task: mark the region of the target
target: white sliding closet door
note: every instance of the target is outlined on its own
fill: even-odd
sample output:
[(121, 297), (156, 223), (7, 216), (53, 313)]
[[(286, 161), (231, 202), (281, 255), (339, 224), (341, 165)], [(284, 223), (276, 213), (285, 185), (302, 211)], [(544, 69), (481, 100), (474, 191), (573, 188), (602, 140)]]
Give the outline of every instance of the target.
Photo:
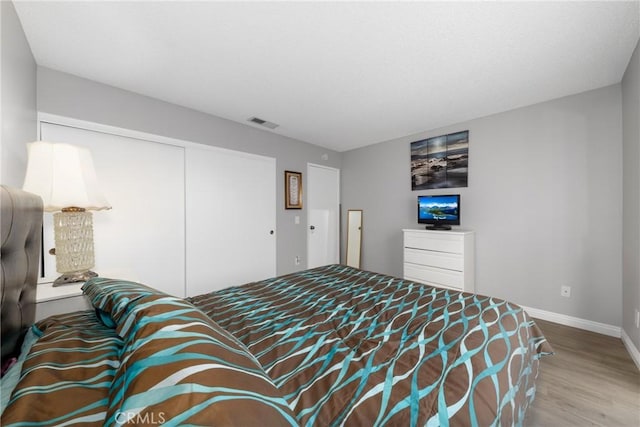
[(276, 270), (276, 164), (273, 158), (211, 147), (186, 147), (186, 277), (187, 297), (275, 276)]
[[(98, 179), (113, 210), (94, 212), (94, 237), (96, 265), (94, 270), (101, 276), (132, 279), (177, 296), (184, 296), (185, 247), (184, 210), (184, 148), (176, 146), (42, 122), (41, 127), (41, 140), (68, 143), (89, 148), (92, 153)], [(52, 214), (45, 214), (45, 252), (53, 246)], [(45, 272), (48, 277), (56, 277), (54, 256), (45, 254)]]

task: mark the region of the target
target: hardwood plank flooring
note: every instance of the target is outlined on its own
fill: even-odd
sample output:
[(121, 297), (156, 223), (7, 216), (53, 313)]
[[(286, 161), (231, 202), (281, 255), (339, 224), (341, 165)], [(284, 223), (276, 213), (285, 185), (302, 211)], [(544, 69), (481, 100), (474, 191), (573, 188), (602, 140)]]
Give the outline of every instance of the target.
[(583, 426), (640, 426), (640, 373), (620, 339), (537, 319), (535, 320), (553, 347), (556, 354), (541, 359), (535, 399), (527, 414), (524, 425), (528, 427)]

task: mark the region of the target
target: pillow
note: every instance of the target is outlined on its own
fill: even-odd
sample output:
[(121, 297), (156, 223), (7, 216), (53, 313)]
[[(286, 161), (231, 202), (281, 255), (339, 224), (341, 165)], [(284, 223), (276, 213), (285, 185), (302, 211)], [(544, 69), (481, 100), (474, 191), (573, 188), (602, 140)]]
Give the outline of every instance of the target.
[(32, 327), (33, 335), (37, 338), (24, 358), (19, 381), (12, 393), (10, 401), (0, 420), (0, 425), (75, 425), (85, 423), (91, 423), (101, 425), (108, 408), (110, 387), (117, 371), (122, 345), (122, 341), (112, 328), (106, 328), (89, 310), (52, 316), (42, 320)]
[(85, 291), (100, 309), (114, 320), (116, 330), (124, 342), (120, 366), (110, 389), (109, 404), (105, 424), (119, 424), (130, 422), (134, 424), (205, 425), (298, 425), (294, 415), (286, 401), (253, 355), (238, 340), (199, 310), (185, 300), (170, 296), (142, 285), (118, 281), (98, 281), (94, 279), (86, 285)]
[(108, 322), (105, 316), (109, 316), (115, 321), (125, 313), (129, 303), (143, 296), (152, 295), (167, 295), (160, 291), (142, 284), (127, 281), (111, 279), (99, 277), (95, 277), (86, 282), (82, 287), (83, 292), (88, 298), (96, 310), (96, 314), (102, 320)]

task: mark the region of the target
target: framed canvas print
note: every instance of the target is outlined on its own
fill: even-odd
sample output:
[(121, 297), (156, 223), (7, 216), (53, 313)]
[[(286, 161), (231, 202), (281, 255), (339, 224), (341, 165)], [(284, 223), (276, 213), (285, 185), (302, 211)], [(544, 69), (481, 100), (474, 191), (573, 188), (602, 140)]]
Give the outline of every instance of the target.
[(411, 143), (411, 176), (412, 190), (422, 190), (444, 188), (468, 187), (469, 130), (459, 132), (439, 136), (417, 141)]
[(285, 171), (285, 209), (302, 209), (302, 174), (299, 172)]

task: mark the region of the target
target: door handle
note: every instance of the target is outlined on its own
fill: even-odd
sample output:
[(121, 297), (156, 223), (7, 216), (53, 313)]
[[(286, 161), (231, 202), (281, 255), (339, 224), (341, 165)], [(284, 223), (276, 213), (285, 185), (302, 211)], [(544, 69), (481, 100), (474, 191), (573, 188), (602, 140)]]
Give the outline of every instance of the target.
[(310, 230), (315, 230), (315, 226), (311, 225), (310, 228)]
[(270, 230), (269, 234), (272, 235), (274, 234), (274, 230)]

